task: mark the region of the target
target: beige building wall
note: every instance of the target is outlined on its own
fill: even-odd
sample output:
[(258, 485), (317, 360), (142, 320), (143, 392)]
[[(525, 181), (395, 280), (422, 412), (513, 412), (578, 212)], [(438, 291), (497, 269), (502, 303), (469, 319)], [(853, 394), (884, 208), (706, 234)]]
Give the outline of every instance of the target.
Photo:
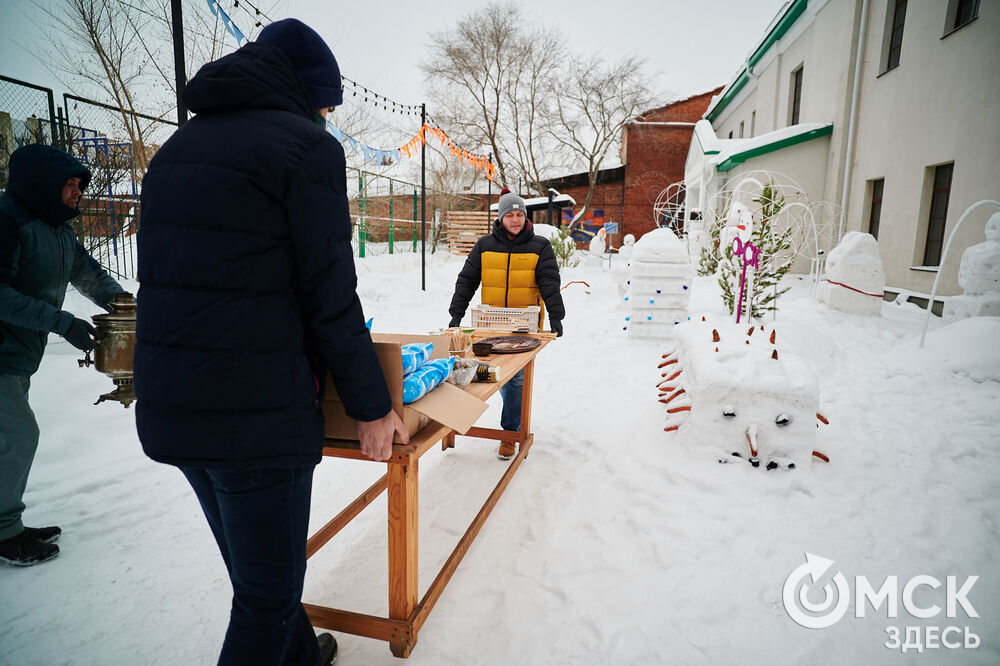
[[(885, 72), (884, 62), (891, 2), (872, 2), (859, 104), (855, 170), (851, 177), (847, 230), (868, 231), (871, 206), (869, 180), (885, 179), (878, 240), (888, 285), (929, 294), (938, 270), (922, 268), (926, 239), (934, 166), (954, 162), (944, 242), (967, 207), (983, 199), (1000, 200), (1000, 3), (982, 0), (978, 18), (950, 33), (945, 29), (950, 3), (943, 0), (912, 0), (908, 3), (898, 66)], [(962, 293), (956, 276), (963, 249), (985, 240), (984, 223), (996, 208), (980, 208), (962, 226), (942, 267), (938, 293), (945, 296)]]
[[(879, 237), (887, 287), (929, 294), (939, 267), (920, 267), (923, 260), (934, 166), (955, 163), (943, 242), (968, 206), (982, 199), (1000, 200), (1000, 1), (981, 0), (977, 19), (949, 33), (946, 27), (958, 0), (911, 0), (907, 5), (899, 66), (884, 72), (893, 0), (812, 0), (779, 39), (773, 41), (748, 73), (746, 85), (711, 121), (720, 144), (740, 137), (740, 123), (746, 139), (790, 126), (793, 71), (804, 68), (799, 122), (833, 123), (832, 136), (753, 158), (731, 172), (701, 176), (701, 187), (718, 191), (748, 169), (771, 169), (788, 175), (799, 183), (811, 201), (845, 202), (844, 231), (867, 231), (871, 206), (870, 179), (885, 178)], [(983, 207), (964, 223), (941, 270), (940, 296), (960, 294), (956, 271), (964, 248), (984, 240), (983, 225), (995, 209)], [(863, 42), (852, 164), (844, 168), (848, 150), (851, 101), (859, 39)], [(712, 157), (695, 155), (698, 145), (693, 141), (688, 170), (696, 174), (696, 164)], [(865, 2), (869, 16), (861, 25)], [(758, 46), (768, 44), (769, 29)], [(850, 178), (844, 200), (844, 177)], [(790, 9), (803, 4), (790, 0)]]

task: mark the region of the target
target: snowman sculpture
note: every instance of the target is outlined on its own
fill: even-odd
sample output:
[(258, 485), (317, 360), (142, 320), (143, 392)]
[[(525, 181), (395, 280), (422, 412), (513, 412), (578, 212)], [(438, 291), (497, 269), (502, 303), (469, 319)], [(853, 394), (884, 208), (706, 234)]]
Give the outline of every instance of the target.
[(628, 273), (630, 269), (630, 263), (635, 243), (635, 237), (631, 234), (626, 234), (623, 239), (621, 248), (619, 248), (612, 272), (613, 279), (619, 292), (619, 297), (624, 304), (627, 288)]
[(885, 276), (876, 239), (871, 234), (855, 231), (846, 234), (839, 244), (830, 253), (827, 260), (825, 279), (818, 284), (815, 298), (832, 308), (854, 314), (877, 316), (881, 314)]
[(700, 449), (720, 462), (746, 462), (768, 470), (807, 468), (813, 460), (830, 461), (817, 442), (817, 425), (829, 423), (819, 411), (820, 395), (818, 379), (802, 358), (786, 350), (778, 351), (778, 332), (774, 325), (738, 324), (731, 321), (713, 321), (702, 317), (677, 326), (675, 347), (663, 357), (659, 366), (662, 378), (658, 385), (659, 401), (666, 406), (666, 432), (681, 435), (675, 438), (679, 444)]
[(964, 294), (947, 299), (944, 309), (944, 318), (952, 320), (980, 316), (1000, 316), (1000, 213), (995, 213), (987, 222), (985, 231), (986, 241), (969, 247), (963, 254), (957, 280), (964, 290)]
[(685, 245), (670, 229), (661, 228), (645, 233), (635, 244), (629, 263), (624, 301), (626, 306), (626, 319), (624, 328), (631, 336), (661, 339), (673, 338), (673, 326), (687, 320), (691, 280), (691, 263)]

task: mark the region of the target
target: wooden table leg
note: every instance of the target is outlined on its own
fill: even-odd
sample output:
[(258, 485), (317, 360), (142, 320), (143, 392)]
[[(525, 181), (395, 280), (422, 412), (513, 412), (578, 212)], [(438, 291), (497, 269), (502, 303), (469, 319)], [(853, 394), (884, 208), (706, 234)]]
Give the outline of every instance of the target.
[(446, 450), (450, 448), (454, 448), (455, 444), (455, 440), (456, 436), (454, 431), (452, 431), (442, 439), (441, 444), (442, 450)]
[[(405, 463), (390, 463), (388, 474), (388, 572), (389, 619), (409, 621), (418, 601), (417, 567), (418, 563), (418, 459), (409, 456)], [(390, 650), (394, 656), (404, 658), (408, 656), (416, 642), (416, 635), (411, 634), (406, 641), (390, 641)]]
[(523, 384), (522, 391), (521, 417), (519, 429), (519, 433), (521, 437), (519, 444), (519, 450), (524, 447), (524, 443), (530, 434), (531, 411), (533, 384), (534, 358), (531, 359), (524, 368)]

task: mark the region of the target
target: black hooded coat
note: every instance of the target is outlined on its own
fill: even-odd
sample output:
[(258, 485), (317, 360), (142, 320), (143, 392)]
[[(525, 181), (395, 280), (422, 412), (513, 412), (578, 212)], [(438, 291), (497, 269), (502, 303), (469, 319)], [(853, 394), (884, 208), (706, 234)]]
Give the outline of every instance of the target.
[(113, 296), (123, 290), (83, 248), (68, 221), (79, 214), (79, 210), (62, 203), (62, 188), (70, 178), (79, 177), (81, 191), (89, 184), (91, 173), (82, 163), (62, 150), (42, 144), (30, 144), (13, 151), (9, 164), (9, 180), (4, 194), (0, 198), (0, 375), (30, 376), (37, 371), (45, 349), (49, 332), (64, 334), (73, 322), (74, 314), (61, 310), (69, 283), (94, 302), (108, 310)]
[(357, 296), (343, 148), (316, 120), (304, 83), (280, 48), (253, 43), (203, 67), (187, 86), (183, 98), (195, 115), (155, 153), (144, 181), (138, 251), (137, 345), (134, 360), (138, 434), (146, 453), (155, 460), (176, 465), (238, 469), (307, 465), (319, 462), (323, 445), (322, 384), (328, 368), (349, 416), (367, 422), (387, 415), (391, 402)]

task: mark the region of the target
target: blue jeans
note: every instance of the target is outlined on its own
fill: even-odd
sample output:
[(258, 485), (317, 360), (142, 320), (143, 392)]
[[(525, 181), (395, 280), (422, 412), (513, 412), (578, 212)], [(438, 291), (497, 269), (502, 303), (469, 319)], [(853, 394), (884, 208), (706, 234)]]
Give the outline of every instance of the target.
[(314, 466), (287, 469), (273, 468), (236, 471), (185, 467), (181, 469), (197, 495), (229, 572), (233, 593), (230, 621), (218, 663), (222, 665), (246, 664), (315, 666), (320, 657), (317, 639), (301, 602), (306, 563), (305, 553)]
[(519, 431), (520, 427), (522, 394), (523, 388), (524, 369), (523, 368), (507, 383), (499, 389), (503, 405), (501, 419), (501, 428), (510, 431)]
[(28, 401), (29, 377), (9, 375), (0, 375), (0, 541), (18, 535), (25, 529), (20, 517), (25, 508), (22, 499), (39, 440), (39, 428)]

